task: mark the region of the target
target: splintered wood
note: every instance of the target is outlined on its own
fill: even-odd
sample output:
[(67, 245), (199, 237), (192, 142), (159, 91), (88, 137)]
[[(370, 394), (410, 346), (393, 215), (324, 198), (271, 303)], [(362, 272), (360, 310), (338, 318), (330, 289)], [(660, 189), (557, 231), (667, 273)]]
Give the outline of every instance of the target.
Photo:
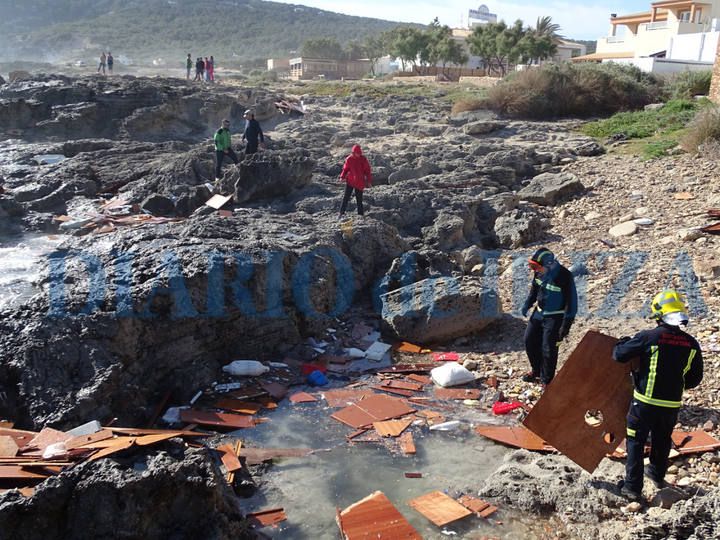
[(439, 491), (435, 491), (411, 500), (408, 504), (437, 526), (442, 527), (448, 524), (472, 515), (471, 511), (447, 495)]
[(336, 519), (344, 540), (368, 540), (372, 539), (415, 540), (423, 540), (421, 536), (381, 491), (376, 492), (341, 511), (337, 513)]
[(498, 510), (498, 508), (483, 500), (469, 495), (464, 495), (457, 501), (461, 504), (473, 512), (480, 517), (487, 518)]
[(385, 437), (398, 437), (412, 424), (412, 420), (408, 419), (403, 420), (393, 420), (378, 422), (374, 422), (373, 426), (380, 436)]

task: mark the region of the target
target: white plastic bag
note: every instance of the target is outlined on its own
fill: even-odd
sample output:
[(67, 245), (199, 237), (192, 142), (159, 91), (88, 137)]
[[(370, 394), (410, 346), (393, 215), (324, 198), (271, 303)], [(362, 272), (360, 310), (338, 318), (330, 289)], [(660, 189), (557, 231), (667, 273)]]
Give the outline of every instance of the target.
[(442, 387), (449, 387), (463, 384), (474, 381), (475, 377), (472, 372), (455, 362), (449, 362), (430, 371), (431, 377), (434, 383)]
[(257, 361), (251, 360), (236, 360), (225, 366), (221, 369), (227, 373), (234, 376), (258, 376), (268, 372), (270, 368)]

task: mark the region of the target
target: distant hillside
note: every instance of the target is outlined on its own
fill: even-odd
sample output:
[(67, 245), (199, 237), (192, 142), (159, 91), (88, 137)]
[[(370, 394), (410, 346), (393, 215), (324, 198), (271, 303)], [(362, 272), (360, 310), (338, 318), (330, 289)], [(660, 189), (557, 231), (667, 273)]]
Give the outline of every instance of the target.
[(335, 37), (343, 44), (351, 39), (361, 41), (366, 37), (397, 27), (398, 23), (369, 18), (348, 16), (303, 6), (253, 0), (24, 0), (0, 0), (0, 62), (16, 59), (57, 62), (95, 59), (101, 50), (111, 50), (118, 60), (144, 63), (157, 58), (164, 58), (168, 63), (181, 64), (188, 51), (194, 56), (214, 55), (222, 65), (256, 62), (272, 56), (286, 56), (298, 50), (306, 39), (316, 37)]

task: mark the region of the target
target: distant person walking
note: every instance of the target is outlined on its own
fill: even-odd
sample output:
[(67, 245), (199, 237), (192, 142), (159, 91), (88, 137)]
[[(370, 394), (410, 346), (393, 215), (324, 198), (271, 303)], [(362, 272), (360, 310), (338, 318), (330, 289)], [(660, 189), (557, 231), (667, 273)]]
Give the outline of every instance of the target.
[(208, 57), (204, 57), (204, 68), (205, 66), (204, 73), (204, 78), (205, 82), (210, 80), (209, 75), (211, 69), (210, 64)]
[(354, 190), (356, 199), (358, 215), (364, 215), (363, 200), (363, 190), (372, 186), (372, 177), (371, 168), (367, 158), (363, 155), (361, 147), (357, 144), (352, 147), (352, 152), (346, 159), (341, 173), (340, 178), (346, 181), (346, 188), (340, 210), (340, 217), (343, 216), (346, 210), (351, 196)]
[(215, 78), (214, 79), (215, 63), (214, 58), (211, 54), (208, 65), (209, 66), (208, 75), (208, 80), (212, 82), (214, 82)]
[(245, 155), (255, 154), (258, 150), (259, 142), (264, 148), (264, 135), (259, 123), (255, 118), (254, 112), (251, 110), (245, 110), (244, 117), (246, 120), (246, 125), (242, 139), (243, 141), (247, 140), (245, 151)]
[(214, 136), (216, 159), (215, 180), (219, 181), (221, 177), (221, 169), (225, 156), (227, 156), (237, 165), (239, 161), (238, 158), (232, 148), (231, 134), (229, 128), (230, 124), (229, 120), (225, 119), (222, 122), (222, 126), (217, 130)]
[(105, 74), (106, 72), (106, 66), (107, 58), (105, 52), (102, 52), (100, 57), (99, 64), (97, 72), (99, 73), (102, 69), (102, 73)]
[(113, 71), (114, 59), (111, 52), (108, 52), (107, 57), (107, 67), (109, 72), (112, 76)]
[(188, 53), (186, 61), (186, 68), (187, 72), (186, 76), (186, 80), (189, 80), (191, 75), (191, 71), (193, 66), (193, 62), (190, 53)]
[(202, 59), (203, 58), (198, 57), (196, 61), (195, 67), (196, 69), (196, 74), (194, 80), (195, 81), (201, 81), (203, 80), (204, 72), (204, 63)]

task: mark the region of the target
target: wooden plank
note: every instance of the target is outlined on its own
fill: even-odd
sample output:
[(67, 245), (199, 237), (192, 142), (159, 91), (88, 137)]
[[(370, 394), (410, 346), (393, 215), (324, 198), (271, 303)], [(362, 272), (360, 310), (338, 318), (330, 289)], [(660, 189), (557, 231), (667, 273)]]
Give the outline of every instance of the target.
[(720, 441), (711, 435), (701, 430), (691, 432), (675, 431), (672, 435), (673, 442), (676, 446), (677, 451), (681, 455), (686, 455), (696, 453), (702, 453), (720, 448)]
[(24, 470), (22, 466), (8, 465), (0, 465), (0, 480), (9, 479), (43, 479), (48, 477), (49, 475), (45, 474), (41, 474)]
[(106, 429), (100, 431), (92, 434), (79, 436), (73, 438), (66, 442), (66, 449), (70, 450), (101, 441), (113, 438), (113, 432)]
[(421, 375), (417, 374), (409, 374), (408, 376), (407, 374), (407, 379), (414, 381), (423, 385), (427, 385), (431, 383), (432, 379), (428, 376)]
[(288, 519), (283, 508), (275, 508), (247, 514), (248, 521), (252, 527), (260, 527), (273, 526)]
[(232, 398), (225, 398), (217, 401), (214, 405), (215, 407), (232, 411), (237, 413), (251, 415), (257, 413), (263, 407), (259, 403), (255, 403)]
[(383, 437), (399, 437), (412, 423), (412, 419), (405, 419), (403, 420), (393, 420), (378, 422), (374, 422), (373, 425), (374, 429)]
[(103, 428), (119, 434), (130, 435), (147, 435), (168, 433), (170, 432), (177, 433), (184, 437), (188, 437), (192, 436), (199, 437), (209, 437), (211, 434), (192, 431), (187, 429), (183, 430), (150, 429), (134, 428), (108, 426)]
[[(233, 453), (237, 459), (239, 457), (241, 452), (242, 446), (242, 441), (238, 439), (233, 447)], [(232, 487), (234, 482), (235, 476), (235, 471), (228, 471), (226, 475), (226, 480), (228, 484)]]
[(416, 454), (416, 449), (412, 433), (408, 431), (402, 434), (399, 439), (400, 447), (404, 454), (408, 455), (412, 455)]
[(372, 416), (355, 405), (353, 404), (332, 414), (330, 417), (355, 429), (359, 429), (371, 425), (376, 419)]
[[(591, 474), (603, 458), (614, 451), (625, 437), (626, 416), (633, 390), (630, 376), (630, 365), (612, 361), (612, 351), (617, 339), (591, 330), (585, 335), (524, 421), (524, 425)], [(592, 426), (585, 422), (585, 413), (591, 410), (601, 410), (603, 420), (600, 425)]]
[(254, 427), (255, 423), (253, 419), (248, 416), (233, 414), (218, 413), (210, 411), (203, 411), (190, 409), (181, 411), (181, 418), (183, 422), (227, 428), (237, 429)]
[(396, 395), (400, 395), (404, 397), (410, 397), (414, 395), (414, 391), (397, 388), (390, 387), (390, 386), (377, 385), (372, 387), (373, 389), (390, 393)]
[(27, 448), (35, 448), (43, 451), (50, 445), (62, 442), (67, 442), (74, 437), (61, 431), (46, 427), (41, 430), (27, 445)]
[(484, 425), (476, 427), (475, 431), (480, 435), (500, 443), (517, 448), (522, 448), (534, 451), (554, 451), (553, 447), (549, 445), (542, 439), (522, 425), (515, 425), (511, 426), (501, 425)]
[(447, 495), (439, 491), (435, 491), (411, 500), (408, 504), (437, 526), (442, 527), (471, 515), (472, 512)]
[(155, 444), (180, 436), (180, 432), (171, 432), (163, 434), (155, 434), (140, 436), (135, 439), (135, 444), (139, 446), (147, 446)]
[(306, 392), (297, 392), (289, 397), (289, 400), (293, 403), (303, 403), (315, 402), (319, 401), (312, 395)]
[(364, 540), (377, 539), (400, 540), (422, 540), (422, 537), (382, 492), (377, 491), (369, 496), (353, 504), (337, 514), (336, 519), (344, 540)]
[(8, 436), (0, 436), (0, 457), (5, 458), (11, 458), (16, 456), (18, 452), (18, 445), (12, 437)]
[(115, 445), (111, 446), (101, 449), (90, 457), (87, 461), (94, 461), (103, 458), (130, 448), (134, 445), (135, 438), (131, 437), (124, 437), (113, 440), (117, 443)]
[(229, 443), (218, 447), (216, 449), (220, 454), (221, 460), (229, 474), (229, 472), (234, 472), (241, 469), (242, 465), (235, 451), (235, 446)]
[[(494, 510), (486, 515), (491, 515), (498, 509), (487, 502), (481, 499), (468, 495), (464, 495), (458, 499), (458, 502), (473, 512), (479, 515), (482, 512), (484, 512), (491, 508)], [(481, 516), (486, 517), (488, 516)]]
[(464, 399), (478, 400), (481, 395), (481, 390), (477, 389), (447, 388), (435, 388), (434, 393), (436, 398), (442, 400), (466, 400)]

